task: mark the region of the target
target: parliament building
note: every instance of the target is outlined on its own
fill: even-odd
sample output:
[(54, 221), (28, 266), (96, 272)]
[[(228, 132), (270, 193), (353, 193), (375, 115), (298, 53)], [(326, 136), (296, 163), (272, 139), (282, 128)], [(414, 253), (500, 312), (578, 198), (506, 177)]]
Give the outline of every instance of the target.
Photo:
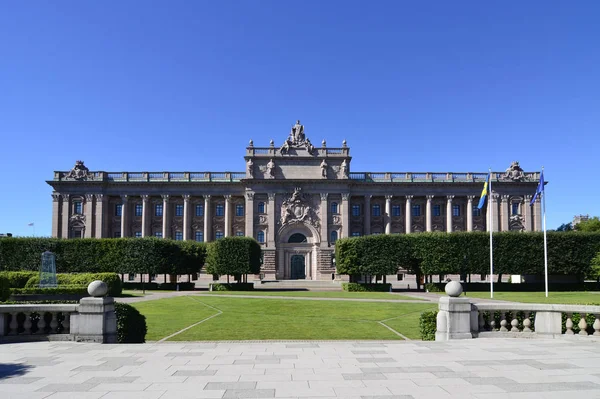
[[(245, 153), (245, 172), (117, 172), (91, 171), (79, 160), (70, 171), (55, 171), (53, 180), (46, 182), (53, 187), (52, 237), (64, 238), (154, 237), (208, 242), (228, 236), (252, 236), (261, 244), (263, 251), (262, 275), (267, 279), (292, 279), (331, 280), (335, 274), (334, 247), (338, 238), (376, 234), (399, 234), (432, 231), (541, 231), (540, 199), (529, 205), (539, 181), (539, 172), (524, 172), (516, 161), (506, 171), (491, 173), (492, 194), (481, 211), (477, 206), (487, 173), (421, 172), (354, 172), (351, 167), (350, 149), (345, 141), (338, 147), (329, 147), (324, 139), (318, 146), (311, 143), (298, 120), (281, 146), (271, 140), (268, 147), (258, 147), (250, 140)], [(493, 222), (487, 223), (490, 210)]]

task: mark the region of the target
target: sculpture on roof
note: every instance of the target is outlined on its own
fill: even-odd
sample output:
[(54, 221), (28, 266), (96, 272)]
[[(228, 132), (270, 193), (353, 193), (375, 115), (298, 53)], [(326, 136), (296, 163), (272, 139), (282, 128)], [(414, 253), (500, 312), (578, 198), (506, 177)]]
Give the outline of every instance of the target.
[(525, 176), (523, 170), (520, 166), (518, 161), (513, 161), (510, 166), (511, 167), (507, 168), (504, 174), (501, 179), (503, 180), (520, 181), (524, 180)]
[(77, 181), (84, 180), (93, 179), (93, 174), (90, 173), (88, 168), (85, 166), (83, 161), (77, 160), (74, 167), (64, 176), (65, 180), (79, 180)]
[(306, 136), (304, 132), (304, 126), (297, 120), (296, 124), (292, 126), (289, 135), (284, 142), (280, 148), (280, 153), (284, 155), (289, 153), (290, 148), (305, 148), (310, 155), (313, 155), (315, 148), (314, 146)]

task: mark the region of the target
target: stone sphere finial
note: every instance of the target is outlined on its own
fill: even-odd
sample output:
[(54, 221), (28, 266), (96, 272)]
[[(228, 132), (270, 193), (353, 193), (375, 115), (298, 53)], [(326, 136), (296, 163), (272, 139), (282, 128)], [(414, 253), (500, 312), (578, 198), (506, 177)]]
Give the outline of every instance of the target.
[(274, 147), (274, 140), (271, 139), (270, 142), (270, 147)]
[(249, 142), (249, 147), (253, 147), (253, 141), (251, 138)]
[(462, 285), (457, 281), (449, 281), (445, 286), (445, 291), (448, 296), (453, 297), (458, 297), (462, 294), (463, 290)]
[(326, 146), (326, 141), (324, 138), (322, 141), (322, 147), (325, 148)]
[(342, 143), (342, 147), (346, 147), (347, 145), (347, 141), (344, 139)]
[(106, 295), (108, 291), (108, 287), (106, 283), (102, 281), (99, 280), (95, 280), (89, 284), (87, 289), (90, 296), (95, 297), (102, 297)]

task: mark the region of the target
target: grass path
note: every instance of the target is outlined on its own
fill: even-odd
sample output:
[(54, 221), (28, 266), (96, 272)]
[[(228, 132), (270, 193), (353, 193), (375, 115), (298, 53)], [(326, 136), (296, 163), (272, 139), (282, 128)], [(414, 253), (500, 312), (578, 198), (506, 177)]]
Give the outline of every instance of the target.
[(422, 299), (394, 293), (382, 292), (358, 292), (336, 291), (283, 291), (261, 290), (257, 290), (253, 291), (224, 291), (202, 292), (204, 293), (217, 296), (222, 295), (234, 295), (257, 296), (297, 297), (333, 298), (356, 299), (375, 299), (398, 300), (402, 300), (421, 301)]

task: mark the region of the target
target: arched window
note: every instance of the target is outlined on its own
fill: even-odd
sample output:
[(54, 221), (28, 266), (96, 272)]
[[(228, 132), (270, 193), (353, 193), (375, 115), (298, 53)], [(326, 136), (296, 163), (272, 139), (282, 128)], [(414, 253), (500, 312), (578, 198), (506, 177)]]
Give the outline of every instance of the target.
[(300, 233), (294, 233), (296, 234), (292, 234), (288, 240), (288, 243), (306, 243), (307, 241), (307, 240), (306, 236)]
[(338, 203), (336, 202), (332, 202), (331, 205), (331, 213), (334, 214), (338, 214)]
[(263, 202), (259, 202), (258, 205), (258, 213), (260, 214), (264, 214), (265, 212), (265, 203)]
[(336, 242), (338, 238), (338, 232), (336, 231), (332, 231), (330, 235), (330, 241), (332, 244)]
[(264, 231), (259, 231), (257, 234), (257, 241), (260, 243), (264, 243), (265, 241), (265, 235)]

